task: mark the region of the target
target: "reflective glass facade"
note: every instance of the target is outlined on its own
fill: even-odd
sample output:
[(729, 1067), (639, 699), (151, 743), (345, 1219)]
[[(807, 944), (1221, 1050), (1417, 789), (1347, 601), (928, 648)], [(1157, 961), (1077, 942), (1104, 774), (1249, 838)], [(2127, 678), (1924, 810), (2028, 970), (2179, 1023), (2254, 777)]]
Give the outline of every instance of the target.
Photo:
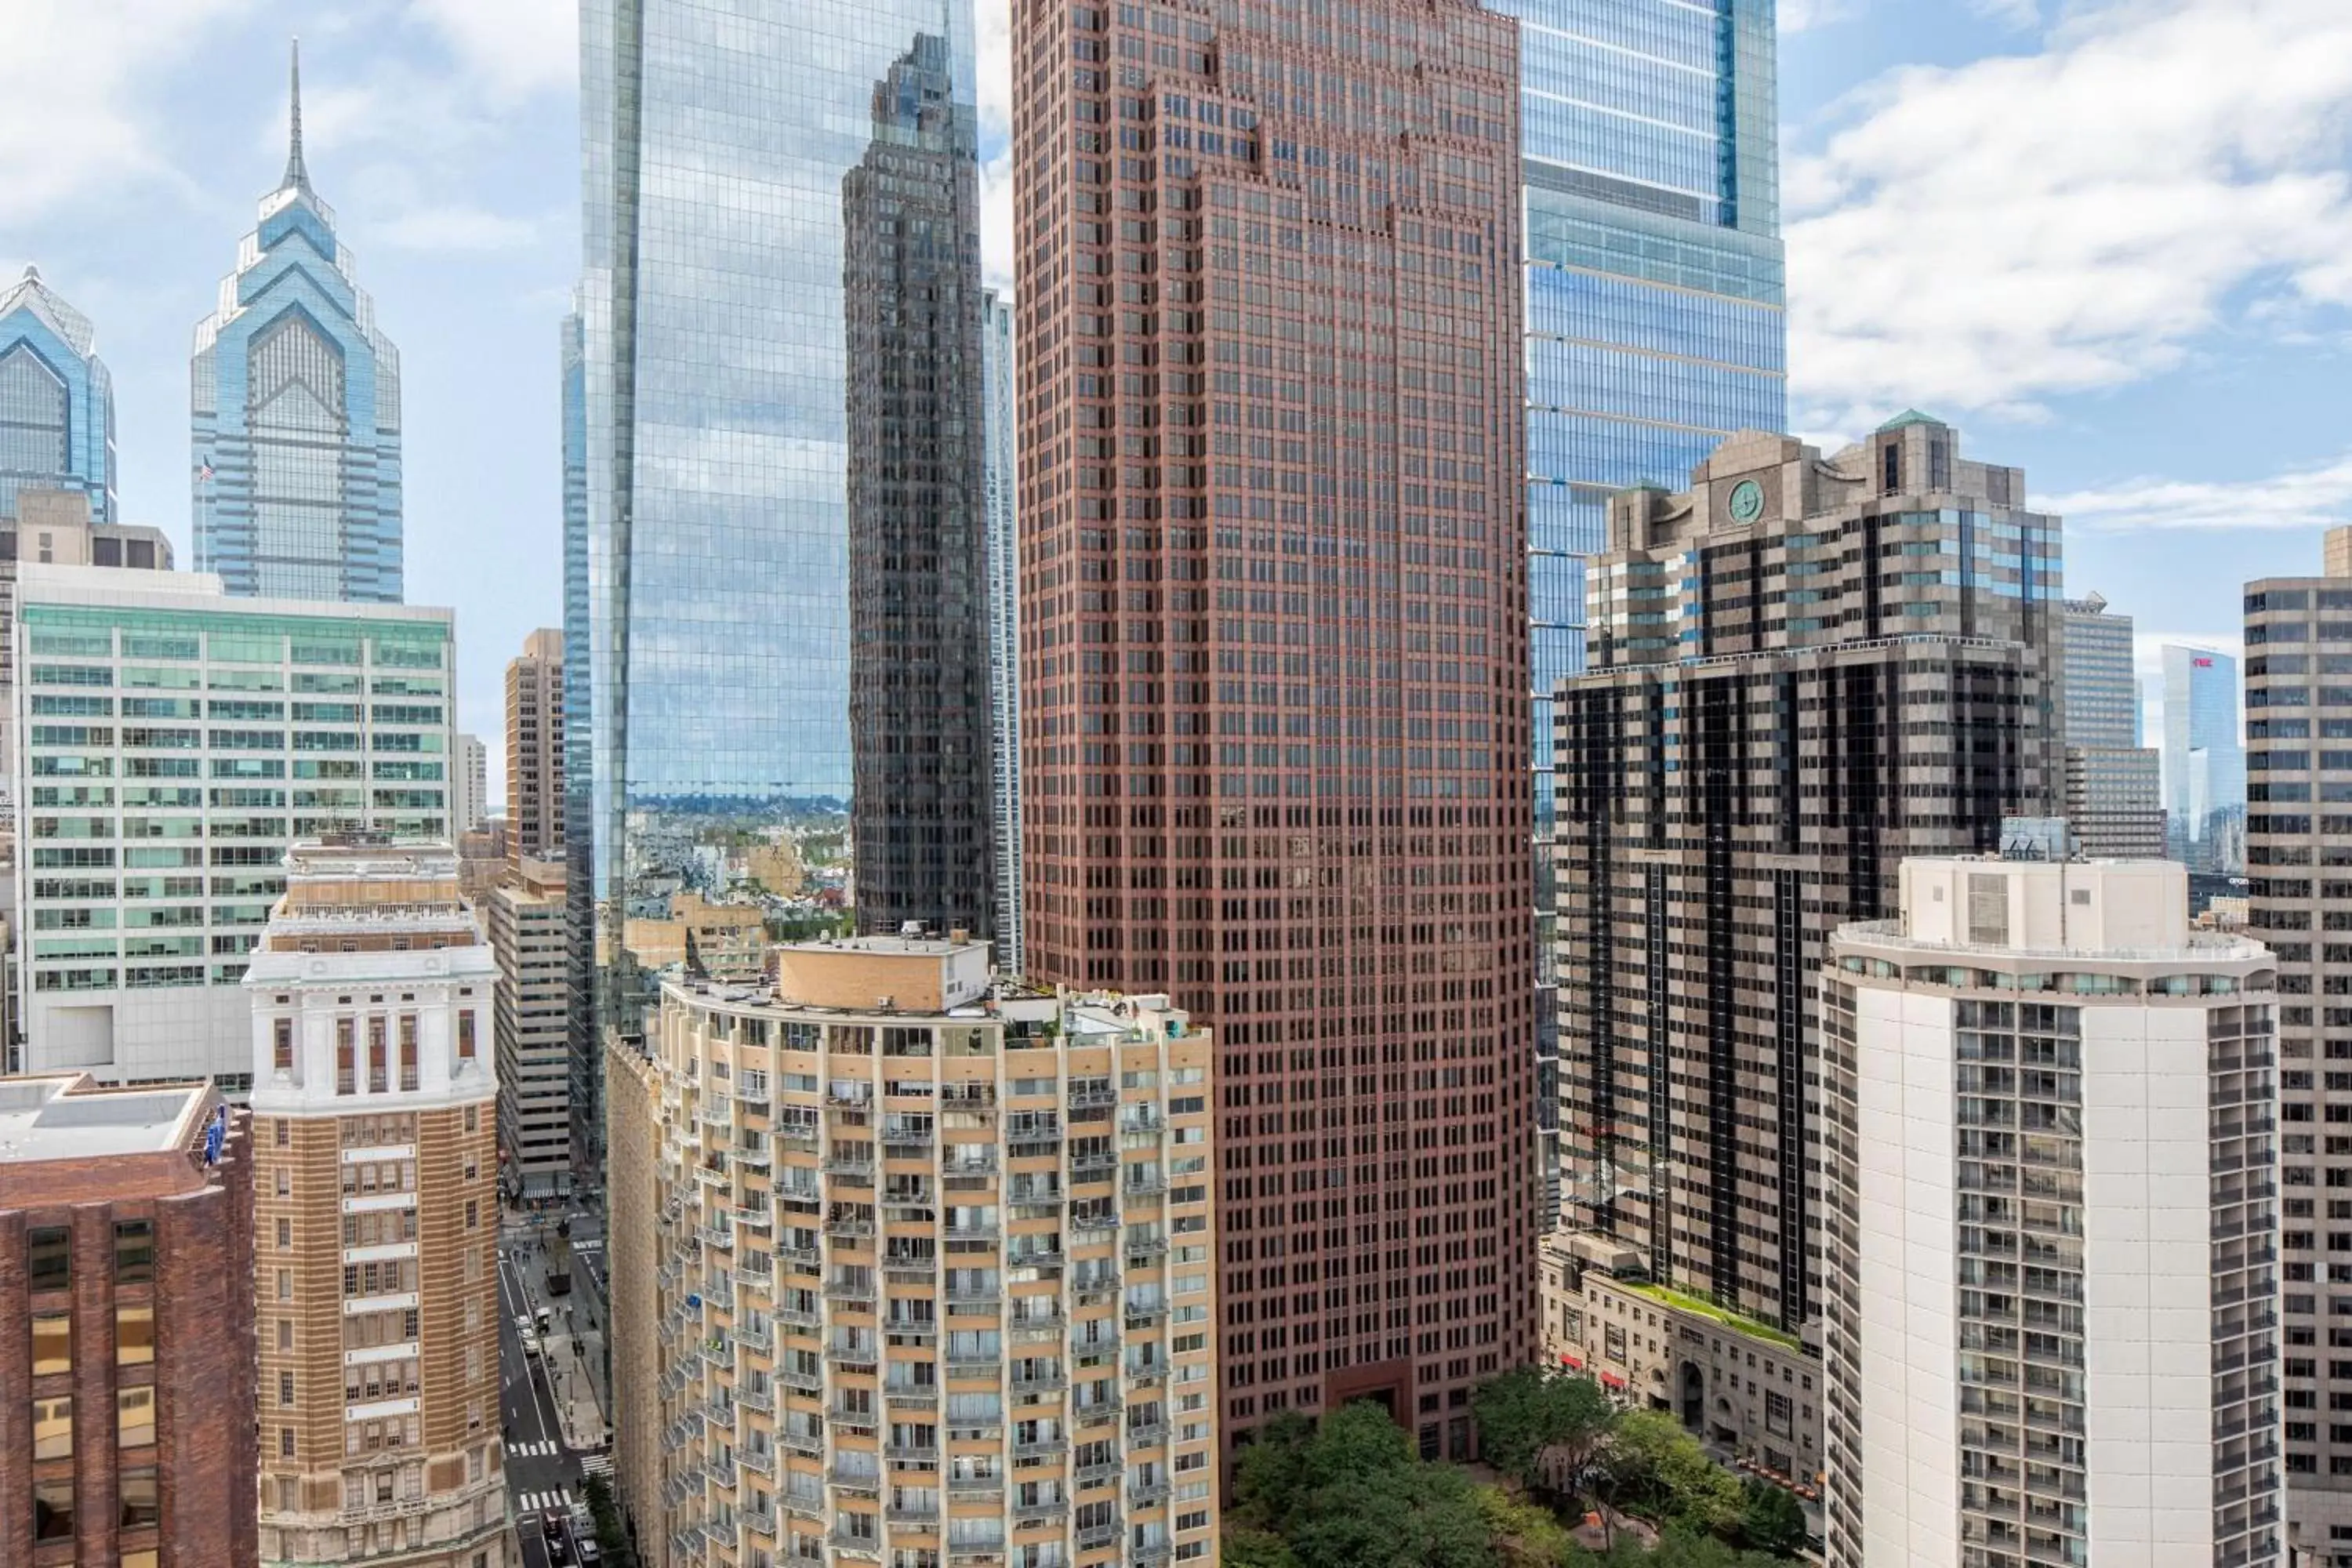
[[(873, 895), (910, 917), (988, 924), (984, 541), (981, 521), (981, 326), (971, 15), (962, 0), (713, 6), (672, 0), (583, 0), (585, 264), (581, 298), (594, 883), (603, 921), (665, 920), (677, 894), (761, 906), (778, 923), (867, 901), (868, 879), (849, 848), (857, 787), (871, 777), (889, 793), (856, 823), (913, 844), (913, 858), (877, 864)], [(645, 999), (618, 942), (603, 1027), (635, 1034)], [(852, 723), (854, 677), (861, 691), (887, 717), (859, 731)]]
[(591, 601), (589, 587), (586, 369), (583, 321), (576, 307), (562, 322), (560, 365), (562, 439), (564, 698), (564, 801), (568, 963), (567, 1021), (570, 1074), (571, 1144), (576, 1170), (594, 1171), (602, 1146), (601, 1059), (593, 1030), (594, 911), (593, 796), (590, 785), (593, 747), (590, 676)]
[(1529, 582), (1538, 827), (1552, 815), (1550, 688), (1584, 668), (1584, 558), (1602, 548), (1607, 496), (1640, 482), (1676, 489), (1726, 435), (1747, 428), (1780, 432), (1787, 426), (1782, 253), (1779, 227), (1773, 0), (1486, 0), (1520, 21), (1528, 283)]
[(2247, 767), (2239, 712), (2239, 669), (2236, 658), (2209, 649), (2168, 646), (2161, 652), (2163, 681), (2162, 791), (2171, 852), (2198, 870), (2236, 873), (2242, 868), (2242, 826), (2248, 805)]
[(116, 465), (111, 374), (93, 352), (94, 331), (89, 320), (40, 281), (37, 269), (27, 267), (21, 281), (0, 295), (0, 519), (16, 518), (16, 495), (24, 489), (70, 489), (88, 494), (92, 523), (116, 521)]
[(1015, 396), (1013, 314), (1010, 301), (992, 290), (987, 295), (984, 328), (987, 522), (989, 543), (989, 641), (992, 710), (992, 737), (995, 801), (996, 962), (1007, 973), (1024, 973), (1020, 752), (1017, 500), (1017, 404)]
[(354, 283), (352, 256), (337, 237), (333, 210), (312, 191), (302, 153), (298, 74), (289, 163), (281, 184), (260, 203), (258, 226), (240, 243), (236, 269), (222, 282), (218, 307), (196, 330), (191, 374), (195, 566), (219, 574), (232, 595), (398, 603), (403, 595), (401, 424), (397, 352), (374, 325), (373, 301)]

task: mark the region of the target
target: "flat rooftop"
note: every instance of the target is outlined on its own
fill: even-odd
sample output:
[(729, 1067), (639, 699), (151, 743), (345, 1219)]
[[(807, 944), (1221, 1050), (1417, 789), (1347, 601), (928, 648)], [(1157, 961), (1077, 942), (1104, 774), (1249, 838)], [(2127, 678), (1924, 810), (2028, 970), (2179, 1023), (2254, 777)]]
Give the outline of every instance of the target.
[(782, 952), (819, 953), (859, 952), (877, 955), (912, 957), (942, 957), (986, 945), (971, 940), (959, 941), (942, 937), (916, 937), (898, 935), (858, 935), (778, 944)]
[(21, 1163), (181, 1152), (190, 1148), (211, 1092), (205, 1084), (113, 1089), (78, 1075), (0, 1079), (0, 1163)]

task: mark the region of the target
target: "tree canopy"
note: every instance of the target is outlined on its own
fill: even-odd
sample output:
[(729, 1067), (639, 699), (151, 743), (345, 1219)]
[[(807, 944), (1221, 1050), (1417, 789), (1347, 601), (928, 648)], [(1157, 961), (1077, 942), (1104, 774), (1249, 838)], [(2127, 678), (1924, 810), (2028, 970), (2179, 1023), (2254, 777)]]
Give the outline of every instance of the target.
[(1475, 1393), (1473, 1407), (1479, 1427), (1481, 1451), (1489, 1463), (1529, 1487), (1554, 1481), (1572, 1489), (1580, 1486), (1617, 1419), (1616, 1410), (1594, 1381), (1546, 1368), (1521, 1367), (1486, 1383)]

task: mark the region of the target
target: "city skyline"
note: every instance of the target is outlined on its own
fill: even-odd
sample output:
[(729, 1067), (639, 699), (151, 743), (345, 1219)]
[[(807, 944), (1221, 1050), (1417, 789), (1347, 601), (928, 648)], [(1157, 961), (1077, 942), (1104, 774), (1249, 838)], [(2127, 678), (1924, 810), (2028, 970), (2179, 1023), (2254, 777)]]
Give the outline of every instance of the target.
[[(2069, 32), (1888, 1), (1801, 6), (1783, 1), (1780, 78), (1797, 433), (1832, 447), (1913, 402), (2012, 455), (2047, 489), (2033, 499), (2073, 522), (2076, 578), (2137, 617), (2143, 642), (2235, 643), (2235, 605), (2212, 582), (2298, 569), (2315, 544), (2301, 526), (2352, 514), (2352, 452), (2322, 395), (2340, 364), (2341, 289), (2258, 279), (2262, 245), (2203, 247), (2168, 290), (2101, 308), (2098, 296), (2173, 243), (2137, 164), (2137, 105), (2096, 64), (2119, 55), (2159, 69), (2199, 47), (2198, 24), (2225, 12), (2242, 24), (2185, 79), (2169, 143), (2197, 174), (2193, 210), (2224, 227), (2268, 192), (2343, 156), (2328, 114), (2352, 104), (2352, 71), (2328, 65), (2280, 93), (2248, 62), (2298, 24), (2297, 54), (2340, 62), (2352, 18), (2312, 3), (2194, 1), (2170, 24), (2104, 4)], [(405, 357), (408, 599), (456, 606), (468, 626), (459, 721), (480, 732), (495, 727), (505, 653), (535, 626), (560, 624), (561, 584), (523, 566), (552, 559), (561, 531), (558, 389), (548, 347), (577, 277), (577, 50), (570, 3), (535, 0), (485, 10), (423, 0), (362, 16), (287, 0), (194, 0), (125, 38), (110, 20), (130, 5), (27, 0), (39, 22), (0, 69), (30, 118), (13, 135), (22, 173), (0, 217), (0, 279), (30, 264), (92, 321), (118, 387), (122, 521), (163, 527), (191, 562), (186, 326), (209, 307), (226, 241), (250, 218), (254, 187), (285, 152), (285, 39), (305, 33), (307, 144)], [(1895, 231), (1939, 156), (1959, 147), (1980, 177), (2014, 173), (2020, 207), (2095, 166), (2131, 212), (2110, 243), (2069, 250), (2054, 237), (2009, 247), (1950, 285), (1975, 313), (2002, 287), (2032, 288), (2058, 348), (2144, 333), (2149, 353), (2052, 353), (2081, 384), (2052, 386), (2030, 353), (1974, 370), (1963, 321), (1909, 321), (1903, 293), (1836, 302), (1849, 316), (1825, 330), (1847, 246), (1866, 236), (1911, 268), (1929, 236)], [(992, 283), (1010, 279), (1003, 0), (981, 0), (982, 227)], [(1888, 323), (1919, 348), (1911, 382), (1880, 388), (1906, 356), (1856, 379), (1850, 344)], [(1956, 130), (1894, 160), (1889, 140), (1927, 109), (1956, 104)], [(2081, 131), (2053, 110), (2056, 84), (2116, 106)], [(104, 56), (68, 102), (42, 82), (90, 54)], [(2329, 235), (2352, 227), (2342, 204), (2316, 201), (2304, 223)], [(2004, 134), (1987, 134), (1983, 104), (2015, 89)], [(1889, 156), (1884, 190), (1853, 175), (1872, 149)], [(2161, 530), (2162, 551), (2133, 549), (2133, 519)], [(2308, 248), (2295, 233), (2276, 239), (2292, 258)]]

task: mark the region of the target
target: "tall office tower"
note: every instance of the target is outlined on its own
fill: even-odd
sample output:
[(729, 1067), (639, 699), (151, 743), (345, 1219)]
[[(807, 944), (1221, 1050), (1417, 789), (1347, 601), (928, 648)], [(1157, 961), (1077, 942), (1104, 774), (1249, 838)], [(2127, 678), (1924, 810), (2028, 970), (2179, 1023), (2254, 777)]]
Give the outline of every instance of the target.
[(2057, 714), (2059, 520), (2025, 510), (2022, 472), (1961, 459), (1951, 427), (1910, 415), (1831, 459), (1780, 436), (1736, 437), (1698, 468), (1686, 495), (1637, 489), (1612, 501), (1610, 549), (1593, 563), (1591, 670), (1560, 688), (1558, 852), (1565, 1224), (1627, 1250), (1649, 1276), (1799, 1335), (1818, 1314), (1805, 1172), (1817, 1138), (1801, 1101), (1815, 1051), (1813, 990), (1830, 931), (1889, 910), (1903, 858), (1995, 847), (2005, 816), (2054, 816), (2063, 766)]
[(336, 235), (334, 213), (312, 190), (303, 156), (298, 52), (293, 69), (289, 161), (279, 185), (260, 202), (258, 226), (241, 242), (237, 269), (222, 281), (216, 311), (197, 325), (191, 370), (196, 568), (220, 574), (232, 595), (399, 603), (404, 582), (400, 386), (397, 350), (375, 326), (373, 301), (354, 282), (353, 258)]
[(478, 736), (461, 731), (456, 738), (456, 748), (451, 774), (451, 832), (457, 836), (478, 831), (487, 824), (487, 748)]
[(453, 643), (448, 611), (401, 606), (227, 598), (213, 575), (118, 572), (21, 563), (17, 586), (15, 819), (17, 840), (18, 979), (27, 1068), (38, 1071), (82, 1069), (107, 1080), (210, 1078), (235, 1096), (250, 1087), (249, 1015), (240, 984), (248, 956), (285, 886), (282, 861), (293, 839), (368, 828), (410, 838), (446, 837)]
[[(2352, 1194), (2335, 1190), (2352, 1187), (2352, 1131), (2336, 1113), (2352, 1103), (2352, 560), (2322, 577), (2262, 579), (2245, 587), (2247, 747), (2251, 784), (2246, 837), (2252, 934), (2268, 943), (2278, 959), (2281, 1076), (2285, 1440), (2289, 1526), (2298, 1563), (2352, 1566), (2352, 1364), (2328, 1354), (2352, 1310)], [(2333, 569), (2350, 533), (2330, 534), (2326, 559)]]
[[(607, 969), (598, 984), (598, 1028), (641, 1037), (652, 993), (624, 940), (625, 918), (661, 915), (677, 893), (748, 903), (772, 893), (815, 913), (853, 899), (870, 923), (879, 909), (984, 929), (988, 921), (982, 406), (972, 18), (969, 0), (869, 0), (855, 6), (767, 5), (714, 33), (707, 7), (679, 0), (591, 0), (583, 7), (586, 268), (580, 293), (592, 699), (594, 892)], [(856, 817), (861, 776), (898, 792)], [(885, 840), (845, 851), (853, 821)], [(771, 873), (797, 868), (800, 886), (775, 887)], [(853, 689), (873, 722), (853, 726)]]
[(1432, 1451), (1469, 1452), (1468, 1388), (1533, 1353), (1535, 1203), (1523, 515), (1515, 25), (1465, 0), (1373, 0), (1303, 22), (1266, 4), (1096, 6), (1021, 0), (1014, 117), (1021, 273), (1023, 713), (1027, 969), (1042, 982), (1167, 993), (1219, 1028), (1223, 1103), (1258, 1107), (1223, 1124), (1227, 1323), (1222, 1364), (1229, 1437), (1276, 1412), (1377, 1397)]
[(755, 1561), (1061, 1563), (1075, 1567), (1216, 1563), (1213, 1037), (1158, 997), (1130, 1000), (991, 991), (987, 948), (958, 935), (944, 941), (877, 937), (780, 948), (772, 994), (665, 981), (652, 1062), (615, 1050), (611, 1213), (616, 1246), (651, 1247), (613, 1274), (615, 1340), (640, 1352), (615, 1369), (616, 1469), (653, 1568), (701, 1556), (700, 1540)]
[(0, 1082), (0, 1384), (11, 1404), (0, 1426), (0, 1562), (33, 1568), (101, 1562), (121, 1568), (243, 1568), (256, 1560), (256, 1451), (253, 1426), (229, 1413), (255, 1384), (253, 1155), (246, 1122), (204, 1084), (113, 1090), (70, 1073)]
[(1826, 1526), (1832, 1568), (1928, 1563), (2025, 1568), (2028, 1563), (2278, 1565), (2281, 1558), (2273, 1052), (2274, 961), (2257, 942), (2190, 931), (2184, 868), (2166, 862), (2014, 861), (1980, 857), (1906, 862), (1895, 919), (1843, 926), (1831, 939), (1822, 984), (1822, 1170), (1829, 1401)]
[(561, 393), (563, 440), (564, 833), (570, 952), (567, 989), (571, 1125), (569, 1136), (576, 1170), (591, 1176), (599, 1165), (602, 1144), (601, 1054), (594, 1034), (595, 917), (593, 798), (590, 784), (593, 729), (589, 655), (592, 647), (584, 340), (576, 295), (573, 312), (563, 321), (561, 336)]
[(509, 1562), (500, 1420), (497, 1076), (488, 1054), (496, 965), (457, 888), (456, 857), (443, 845), (396, 845), (377, 834), (298, 844), (285, 855), (286, 889), (246, 975), (257, 1165), (257, 1312), (259, 1321), (260, 1559), (266, 1566), (390, 1562), (403, 1568), (501, 1568)]
[(115, 520), (117, 501), (114, 411), (110, 373), (95, 353), (92, 322), (41, 281), (37, 268), (27, 266), (20, 281), (0, 294), (0, 521), (17, 517), (16, 494), (24, 489), (78, 490), (87, 498), (91, 521), (107, 525)]
[(572, 1172), (569, 998), (571, 944), (564, 862), (523, 860), (487, 897), (489, 939), (498, 967), (496, 1039), (500, 1144), (512, 1190), (536, 1198), (570, 1192)]
[(1675, 485), (1731, 433), (1788, 429), (1784, 268), (1778, 186), (1777, 54), (1772, 0), (1718, 0), (1705, 6), (1655, 0), (1485, 0), (1489, 8), (1519, 18), (1526, 273), (1528, 537), (1538, 934), (1538, 1118), (1548, 1215), (1559, 1204), (1557, 1009), (1550, 842), (1556, 787), (1551, 700), (1556, 682), (1585, 669), (1586, 560), (1606, 547), (1606, 501), (1634, 484)]
[[(170, 538), (155, 528), (94, 521), (88, 492), (79, 489), (41, 489), (27, 483), (14, 493), (14, 521), (0, 518), (0, 710), (14, 714), (16, 669), (14, 660), (14, 626), (16, 611), (17, 563), (20, 559), (37, 563), (170, 572), (174, 564)], [(16, 740), (13, 724), (0, 721), (0, 771), (13, 776)]]
[(970, 76), (942, 35), (921, 36), (872, 89), (872, 146), (843, 182), (843, 221), (850, 621), (849, 680), (856, 907), (867, 930), (896, 931), (907, 923), (984, 929), (993, 921), (992, 732), (982, 289), (979, 272), (976, 135)]
[(2168, 646), (2161, 650), (2164, 689), (2162, 753), (2163, 802), (2171, 852), (2197, 872), (2232, 874), (2243, 868), (2242, 835), (2248, 801), (2248, 772), (2239, 710), (2240, 672), (2237, 659), (2210, 649)]
[(518, 866), (529, 859), (560, 860), (564, 857), (566, 731), (565, 650), (562, 632), (542, 629), (529, 635), (521, 656), (508, 664), (506, 675), (506, 828), (509, 861)]
[(2065, 813), (2074, 842), (2092, 858), (2162, 858), (2166, 851), (2159, 752), (2142, 746), (2132, 617), (2108, 613), (2105, 598), (2095, 593), (2084, 599), (2063, 602), (2063, 728), (2065, 750)]
[(989, 622), (995, 893), (994, 958), (1002, 973), (1023, 973), (1023, 839), (1019, 687), (1018, 417), (1013, 311), (1010, 301), (992, 289), (986, 296), (984, 331)]

